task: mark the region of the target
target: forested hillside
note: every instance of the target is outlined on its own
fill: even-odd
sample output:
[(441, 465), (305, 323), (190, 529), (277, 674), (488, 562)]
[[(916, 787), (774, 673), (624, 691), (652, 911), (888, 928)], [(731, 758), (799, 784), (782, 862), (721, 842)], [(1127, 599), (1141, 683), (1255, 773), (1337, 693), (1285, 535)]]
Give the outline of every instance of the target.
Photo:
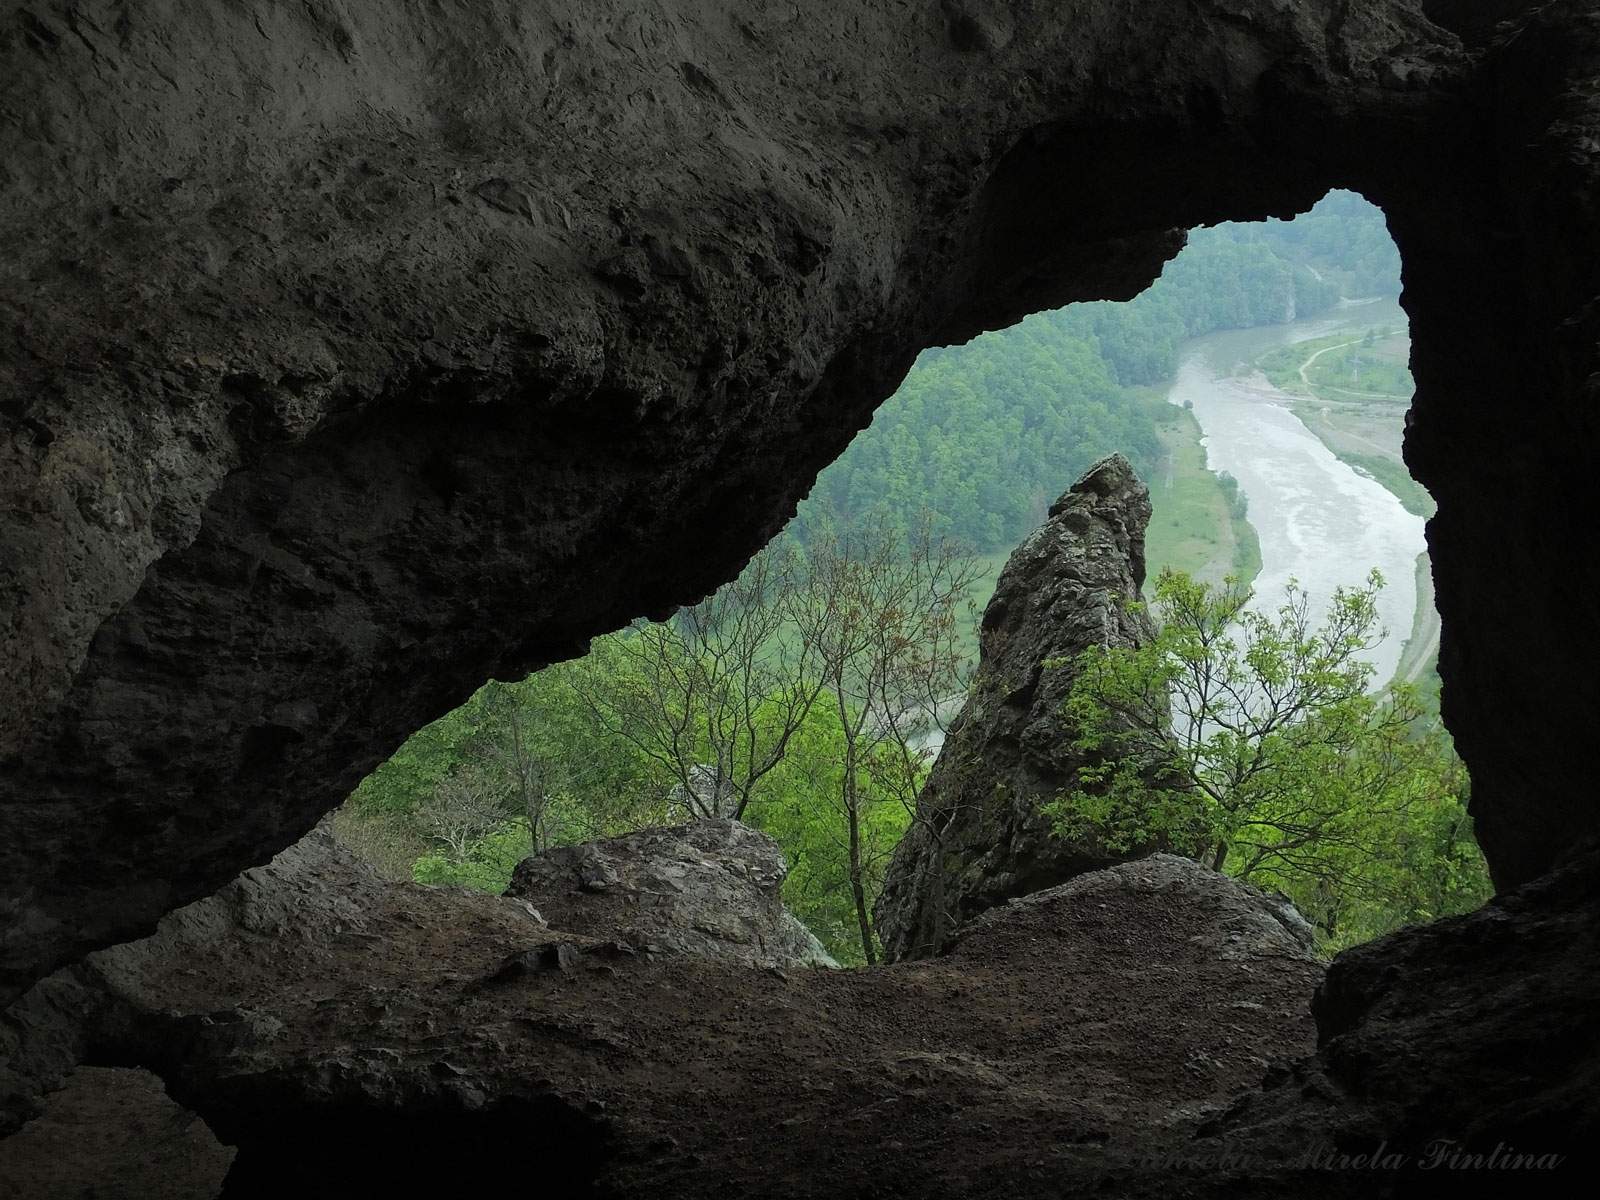
[(1225, 225), (1196, 231), (1156, 284), (1132, 302), (1087, 304), (1031, 316), (1015, 327), (985, 335), (964, 346), (928, 350), (848, 451), (820, 477), (793, 528), (800, 540), (835, 523), (854, 523), (876, 512), (905, 521), (925, 507), (934, 514), (936, 531), (964, 540), (982, 554), (1008, 550), (1042, 519), (1046, 507), (1088, 464), (1117, 449), (1126, 454), (1146, 479), (1155, 476), (1163, 450), (1157, 431), (1163, 400), (1149, 389), (1172, 375), (1182, 341), (1210, 331), (1278, 323), (1329, 309), (1344, 295), (1398, 294), (1399, 261), (1379, 210), (1352, 193), (1333, 193), (1296, 221)]

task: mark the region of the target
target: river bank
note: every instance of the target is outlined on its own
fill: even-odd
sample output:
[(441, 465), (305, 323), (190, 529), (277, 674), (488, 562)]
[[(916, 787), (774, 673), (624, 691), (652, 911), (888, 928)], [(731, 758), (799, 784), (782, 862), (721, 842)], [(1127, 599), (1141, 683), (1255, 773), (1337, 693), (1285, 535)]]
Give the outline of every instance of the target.
[(1172, 568), (1209, 582), (1221, 582), (1227, 575), (1252, 582), (1262, 567), (1259, 539), (1242, 505), (1235, 504), (1218, 476), (1208, 468), (1203, 431), (1191, 411), (1170, 405), (1157, 432), (1164, 448), (1164, 467), (1148, 481), (1154, 513), (1145, 539), (1148, 576), (1153, 581), (1163, 568)]
[[(1403, 327), (1404, 315), (1393, 301), (1347, 304), (1329, 315), (1286, 325), (1208, 335), (1186, 343), (1168, 401), (1191, 412), (1201, 428), (1208, 469), (1237, 478), (1259, 539), (1262, 563), (1256, 587), (1266, 603), (1275, 602), (1293, 578), (1319, 603), (1326, 603), (1336, 587), (1358, 585), (1372, 567), (1378, 568), (1387, 582), (1378, 605), (1385, 638), (1366, 656), (1382, 681), (1396, 676), (1409, 642), (1421, 648), (1435, 638), (1431, 604), (1419, 605), (1417, 558), (1426, 553), (1422, 519), (1370, 471), (1346, 460), (1295, 411), (1298, 398), (1272, 383), (1254, 367), (1265, 354), (1293, 345), (1376, 327)], [(1377, 442), (1368, 452), (1397, 463), (1402, 409), (1394, 414), (1393, 448)]]

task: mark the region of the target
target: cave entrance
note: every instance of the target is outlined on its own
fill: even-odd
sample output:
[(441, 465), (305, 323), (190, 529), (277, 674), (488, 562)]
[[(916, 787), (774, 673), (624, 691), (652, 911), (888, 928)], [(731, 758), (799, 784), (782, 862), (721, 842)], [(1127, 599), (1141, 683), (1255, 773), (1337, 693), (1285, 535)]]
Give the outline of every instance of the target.
[[(1156, 283), (1131, 302), (1074, 304), (956, 346), (929, 350), (844, 455), (823, 472), (795, 520), (738, 583), (673, 619), (602, 638), (588, 656), (515, 683), (491, 683), (466, 705), (424, 729), (362, 785), (332, 821), (336, 832), (392, 877), (502, 891), (528, 853), (695, 818), (737, 816), (774, 835), (790, 862), (783, 897), (839, 963), (876, 962), (881, 946), (873, 915), (898, 842), (919, 823), (919, 793), (966, 695), (979, 654), (979, 617), (1013, 548), (1043, 523), (1060, 490), (1106, 453), (1122, 452), (1149, 487), (1152, 512), (1144, 539), (1145, 596), (1173, 571), (1222, 593), (1231, 581), (1256, 593), (1249, 609), (1268, 617), (1299, 595), (1307, 631), (1326, 618), (1337, 590), (1362, 593), (1371, 606), (1360, 649), (1368, 694), (1405, 683), (1415, 739), (1435, 747), (1441, 761), (1425, 814), (1394, 798), (1388, 857), (1352, 871), (1329, 846), (1374, 838), (1348, 813), (1323, 806), (1314, 829), (1300, 815), (1276, 818), (1268, 833), (1182, 843), (1210, 863), (1292, 897), (1313, 916), (1326, 950), (1358, 942), (1404, 922), (1477, 905), (1488, 889), (1464, 809), (1466, 772), (1454, 760), (1438, 716), (1437, 629), (1423, 530), (1433, 500), (1405, 469), (1400, 443), (1412, 389), (1398, 255), (1379, 209), (1352, 192), (1333, 192), (1298, 219), (1198, 229)], [(826, 657), (794, 613), (840, 602), (817, 596), (816, 575), (838, 580), (869, 562), (878, 577), (854, 602), (919, 595), (926, 603), (899, 632), (930, 647), (913, 669), (886, 663), (857, 670), (862, 681), (899, 672), (902, 683), (811, 694), (816, 715), (797, 721), (793, 698)], [(1088, 857), (1031, 866), (1002, 886), (1015, 895), (1148, 845), (1119, 842)], [(951, 925), (1006, 896), (952, 883)], [(899, 938), (889, 957), (930, 952), (945, 931)], [(1330, 740), (1324, 776), (1345, 770), (1349, 747)], [(1427, 844), (1426, 865), (1399, 867), (1399, 845)], [(854, 553), (802, 581), (808, 556)], [(1379, 796), (1383, 770), (1345, 781)], [(1217, 734), (1220, 709), (1200, 719), (1197, 743)], [(859, 761), (860, 784), (845, 784), (844, 761)], [(865, 633), (851, 653), (870, 656), (875, 640)], [(1384, 584), (1364, 594), (1374, 568)], [(897, 576), (888, 561), (912, 559)]]

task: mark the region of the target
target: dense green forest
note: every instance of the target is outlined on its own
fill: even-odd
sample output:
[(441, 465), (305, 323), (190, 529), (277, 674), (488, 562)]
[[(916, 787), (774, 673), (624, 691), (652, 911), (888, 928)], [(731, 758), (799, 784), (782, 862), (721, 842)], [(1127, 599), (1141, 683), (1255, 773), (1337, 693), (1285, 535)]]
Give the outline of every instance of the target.
[[(515, 683), (490, 683), (467, 704), (421, 731), (363, 783), (334, 821), (337, 832), (393, 876), (497, 891), (528, 852), (698, 815), (734, 813), (777, 838), (792, 866), (784, 898), (842, 963), (871, 962), (875, 946), (868, 916), (890, 852), (914, 817), (916, 795), (931, 760), (926, 726), (955, 711), (972, 663), (972, 611), (1004, 555), (1041, 520), (1049, 503), (1095, 459), (1119, 449), (1159, 488), (1151, 545), (1161, 538), (1183, 569), (1230, 568), (1252, 577), (1259, 555), (1236, 482), (1208, 471), (1194, 417), (1163, 397), (1184, 340), (1210, 331), (1273, 324), (1325, 311), (1345, 296), (1397, 294), (1399, 263), (1378, 210), (1349, 193), (1335, 193), (1297, 221), (1200, 229), (1153, 287), (1128, 304), (1087, 304), (1037, 315), (963, 346), (928, 350), (847, 454), (823, 473), (792, 526), (738, 583), (665, 624), (643, 625), (598, 640), (591, 655)], [(1340, 912), (1339, 930), (1369, 933), (1435, 911), (1419, 899), (1319, 899)], [(1357, 370), (1363, 382), (1403, 387), (1402, 366), (1381, 356), (1377, 337), (1322, 367), (1337, 384)]]
[(982, 554), (1008, 550), (1041, 520), (1049, 503), (1088, 465), (1115, 449), (1126, 453), (1144, 479), (1155, 476), (1164, 450), (1158, 432), (1166, 402), (1150, 390), (1173, 374), (1182, 341), (1211, 331), (1273, 324), (1325, 311), (1344, 295), (1398, 295), (1399, 261), (1379, 210), (1352, 193), (1333, 193), (1293, 223), (1230, 224), (1198, 230), (1153, 286), (1131, 302), (1085, 304), (1036, 315), (962, 346), (927, 350), (863, 435), (821, 477), (793, 527), (797, 536), (879, 512), (901, 520), (931, 509), (939, 532), (962, 539)]

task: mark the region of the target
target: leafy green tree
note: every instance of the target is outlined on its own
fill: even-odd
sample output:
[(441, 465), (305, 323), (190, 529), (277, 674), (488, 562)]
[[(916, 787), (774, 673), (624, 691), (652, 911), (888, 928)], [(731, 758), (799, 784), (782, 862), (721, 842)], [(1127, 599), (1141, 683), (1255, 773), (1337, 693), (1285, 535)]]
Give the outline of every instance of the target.
[(1471, 907), (1487, 896), (1487, 880), (1464, 814), (1464, 776), (1442, 731), (1423, 729), (1416, 691), (1397, 685), (1378, 696), (1367, 691), (1374, 670), (1361, 656), (1380, 639), (1375, 601), (1383, 580), (1375, 570), (1362, 587), (1338, 589), (1319, 621), (1305, 592), (1292, 583), (1276, 611), (1253, 608), (1251, 591), (1234, 581), (1212, 586), (1168, 570), (1154, 586), (1158, 636), (1141, 648), (1093, 648), (1080, 657), (1064, 712), (1086, 766), (1050, 809), (1060, 836), (1093, 835), (1115, 850), (1162, 842), (1238, 877), (1288, 893), (1335, 944), (1405, 922)]
[(565, 678), (572, 664), (561, 664), (518, 682), (489, 682), (461, 706), (416, 733), (357, 788), (334, 822), (337, 832), (392, 873), (403, 873), (421, 881), (502, 890), (516, 861), (548, 845), (571, 844), (665, 820), (670, 784), (625, 740), (610, 734), (574, 696)]
[[(786, 905), (815, 934), (837, 961), (848, 966), (866, 963), (854, 885), (859, 882), (869, 910), (880, 892), (885, 868), (910, 819), (898, 796), (883, 792), (870, 772), (861, 772), (849, 790), (842, 779), (846, 757), (845, 729), (833, 704), (817, 704), (792, 741), (787, 755), (747, 814), (747, 821), (778, 840), (790, 869), (783, 890)], [(852, 857), (849, 825), (841, 804), (847, 793), (855, 799), (856, 852)]]

